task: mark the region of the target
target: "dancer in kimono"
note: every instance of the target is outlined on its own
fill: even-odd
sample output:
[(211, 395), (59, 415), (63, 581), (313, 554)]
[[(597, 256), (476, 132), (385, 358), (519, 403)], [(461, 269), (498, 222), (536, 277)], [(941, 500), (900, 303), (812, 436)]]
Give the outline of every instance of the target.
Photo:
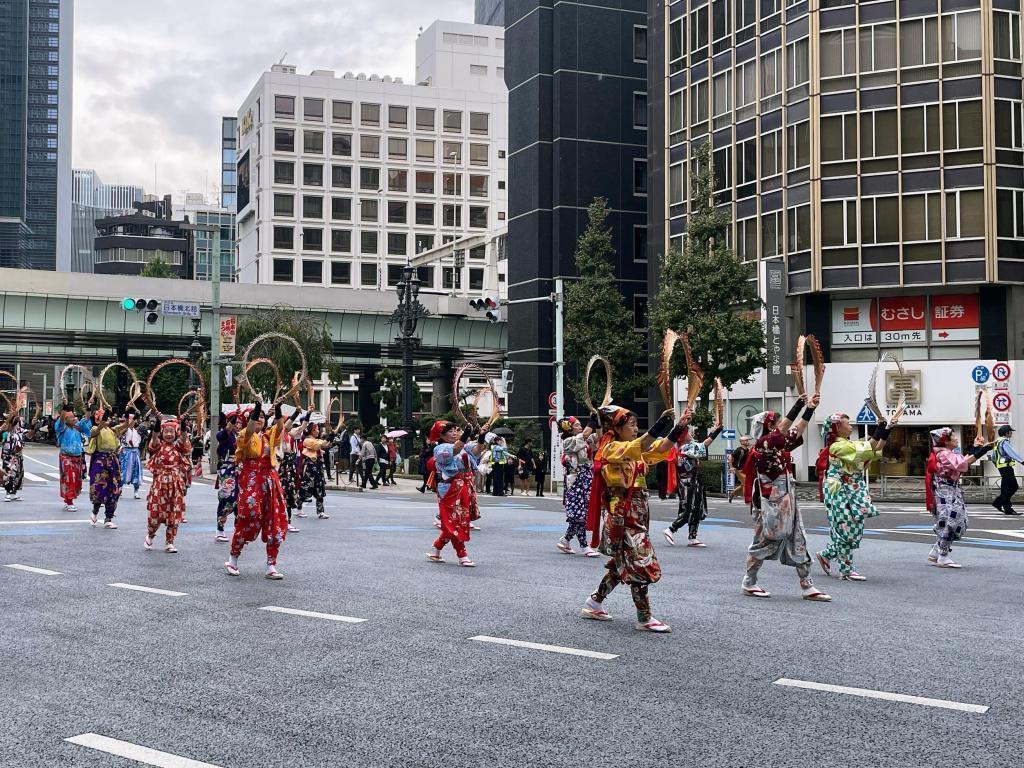
[(291, 421), (283, 418), (280, 404), (275, 408), (275, 421), (269, 428), (261, 403), (257, 403), (249, 415), (246, 425), (237, 438), (236, 458), (239, 490), (238, 505), (228, 561), (224, 565), (226, 572), (233, 576), (239, 576), (238, 559), (245, 545), (260, 536), (266, 545), (267, 556), (265, 578), (277, 581), (284, 578), (276, 567), (280, 546), (286, 540), (287, 522), (284, 492), (276, 470), (278, 465), (277, 450), (283, 433), (290, 428)]
[(804, 407), (804, 396), (800, 398), (782, 420), (774, 411), (763, 412), (754, 417), (751, 429), (757, 440), (745, 467), (749, 485), (752, 481), (751, 512), (755, 524), (753, 541), (748, 550), (746, 573), (742, 582), (742, 594), (767, 599), (771, 594), (757, 584), (759, 570), (766, 560), (777, 560), (782, 564), (794, 567), (798, 575), (802, 598), (810, 601), (829, 602), (831, 597), (815, 587), (810, 575), (811, 558), (807, 550), (805, 533), (796, 498), (796, 483), (792, 471), (791, 451), (803, 444), (803, 434), (819, 402), (819, 396), (814, 394), (799, 418), (800, 409)]
[(142, 435), (138, 428), (135, 412), (128, 412), (125, 416), (125, 429), (120, 438), (119, 462), (121, 475), (122, 487), (130, 485), (134, 488), (134, 499), (140, 499), (140, 489), (142, 478), (142, 468), (140, 456), (140, 449), (142, 442)]
[[(287, 514), (287, 524), (289, 532), (298, 532), (298, 528), (292, 524), (293, 511), (299, 506), (299, 488), (300, 456), (296, 449), (298, 430), (293, 435), (292, 430), (287, 430), (280, 437), (280, 460), (277, 468), (277, 472), (284, 496)], [(298, 421), (300, 417), (300, 412), (296, 411), (291, 418)]]
[(179, 525), (185, 514), (185, 475), (192, 470), (191, 447), (187, 437), (181, 433), (177, 419), (170, 419), (162, 423), (159, 433), (153, 435), (148, 448), (148, 464), (153, 480), (147, 495), (147, 533), (144, 539), (144, 549), (151, 550), (160, 525), (165, 525), (165, 552), (173, 554), (179, 552), (174, 544)]
[(428, 438), (434, 446), (432, 459), (437, 486), (441, 531), (426, 557), (432, 562), (445, 563), (441, 550), (449, 543), (453, 545), (460, 567), (475, 567), (475, 563), (468, 555), (465, 544), (470, 540), (470, 523), (479, 517), (479, 509), (476, 498), (473, 477), (477, 465), (478, 457), (486, 443), (483, 435), (474, 443), (469, 442), (474, 435), (473, 427), (468, 426), (461, 430), (456, 423), (438, 419), (432, 426)]
[(593, 477), (593, 454), (597, 447), (599, 426), (594, 419), (585, 427), (574, 417), (566, 417), (559, 422), (565, 478), (563, 497), (567, 526), (566, 533), (557, 542), (556, 547), (565, 554), (575, 554), (572, 544), (573, 539), (577, 540), (581, 553), (586, 557), (599, 557), (601, 553), (588, 545), (586, 537), (586, 519)]
[(22, 487), (24, 478), (24, 462), (23, 449), (26, 431), (22, 426), (20, 414), (11, 413), (0, 430), (0, 472), (6, 494), (5, 501), (12, 502), (21, 500), (20, 491)]
[(882, 456), (882, 450), (891, 430), (897, 423), (896, 417), (888, 425), (884, 420), (880, 421), (869, 440), (851, 440), (853, 426), (847, 413), (832, 413), (825, 419), (821, 431), (825, 446), (818, 461), (818, 472), (822, 482), (822, 495), (830, 527), (830, 543), (825, 549), (816, 553), (816, 560), (826, 575), (833, 575), (831, 561), (836, 559), (839, 564), (839, 578), (851, 581), (865, 581), (866, 577), (853, 570), (853, 551), (859, 548), (863, 535), (865, 520), (880, 514), (870, 498), (865, 472), (866, 465)]
[(234, 412), (226, 416), (222, 414), (219, 420), (219, 428), (216, 436), (218, 464), (215, 486), (218, 498), (217, 517), (217, 534), (215, 538), (216, 542), (226, 542), (230, 540), (225, 533), (225, 527), (228, 515), (236, 514), (238, 496), (237, 467), (235, 461), (238, 421), (246, 417)]
[(987, 445), (980, 434), (976, 437), (972, 448), (965, 456), (958, 453), (959, 440), (952, 428), (944, 427), (930, 431), (933, 454), (926, 475), (926, 485), (934, 502), (932, 511), (936, 521), (933, 529), (936, 535), (936, 540), (927, 557), (930, 563), (941, 568), (958, 569), (963, 567), (951, 558), (952, 543), (960, 540), (967, 529), (968, 519), (960, 478), (963, 473), (992, 449), (992, 445)]
[(621, 583), (629, 584), (637, 616), (635, 630), (664, 633), (672, 631), (668, 625), (653, 617), (648, 596), (649, 586), (661, 579), (661, 571), (649, 535), (650, 512), (645, 480), (647, 468), (665, 460), (669, 451), (682, 434), (691, 417), (689, 408), (674, 426), (672, 411), (664, 412), (646, 434), (638, 436), (637, 416), (627, 409), (611, 405), (601, 408), (605, 431), (595, 455), (591, 502), (588, 509), (588, 528), (592, 533), (591, 546), (600, 542), (599, 551), (609, 557), (605, 574), (597, 589), (587, 600), (581, 611), (583, 618), (604, 621), (612, 618), (603, 606), (605, 599)]
[(329, 440), (320, 439), (320, 426), (312, 422), (306, 429), (301, 441), (302, 467), (302, 474), (298, 497), (298, 515), (303, 518), (302, 505), (311, 500), (315, 500), (318, 519), (327, 519), (331, 516), (326, 512), (324, 502), (326, 493), (324, 451), (330, 444)]
[(120, 466), (118, 455), (120, 447), (120, 437), (128, 427), (123, 423), (115, 427), (110, 427), (110, 415), (101, 409), (96, 414), (96, 423), (91, 432), (89, 443), (91, 454), (89, 466), (89, 495), (92, 506), (90, 521), (93, 526), (97, 525), (100, 508), (104, 509), (104, 528), (111, 529), (117, 528), (114, 518), (122, 488)]
[(700, 522), (707, 517), (708, 506), (705, 482), (699, 467), (701, 461), (707, 459), (709, 447), (722, 431), (722, 426), (717, 423), (705, 440), (699, 443), (691, 435), (689, 430), (685, 431), (675, 454), (675, 488), (670, 481), (667, 489), (670, 494), (675, 490), (678, 498), (678, 516), (669, 527), (663, 530), (663, 535), (671, 547), (676, 543), (674, 534), (684, 525), (688, 525), (688, 539), (687, 546), (701, 548), (706, 546), (697, 537)]
[(89, 438), (93, 426), (92, 414), (87, 412), (85, 418), (79, 420), (71, 407), (65, 404), (61, 407), (59, 416), (55, 423), (55, 430), (59, 447), (59, 469), (60, 475), (59, 488), (66, 512), (77, 512), (74, 502), (81, 493), (85, 466), (84, 459), (85, 441)]

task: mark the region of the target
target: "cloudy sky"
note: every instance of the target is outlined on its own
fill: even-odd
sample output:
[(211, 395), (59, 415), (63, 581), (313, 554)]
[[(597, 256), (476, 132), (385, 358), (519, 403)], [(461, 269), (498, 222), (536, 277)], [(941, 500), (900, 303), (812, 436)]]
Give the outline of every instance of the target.
[(133, 3), (121, 0), (79, 0), (75, 1), (74, 138), (73, 164), (77, 168), (94, 168), (105, 182), (141, 184), (148, 193), (179, 193), (186, 190), (216, 194), (219, 178), (220, 117), (234, 113), (261, 73), (287, 53), (286, 61), (306, 72), (316, 68), (394, 75), (411, 81), (414, 74), (414, 42), (418, 29), (437, 19), (473, 21), (473, 0), (167, 0)]

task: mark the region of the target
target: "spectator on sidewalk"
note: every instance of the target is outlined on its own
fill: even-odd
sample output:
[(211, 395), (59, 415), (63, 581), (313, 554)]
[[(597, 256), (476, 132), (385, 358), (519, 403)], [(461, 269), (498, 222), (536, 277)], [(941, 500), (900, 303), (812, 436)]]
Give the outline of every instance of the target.
[(375, 475), (374, 466), (377, 462), (377, 451), (372, 440), (368, 438), (361, 441), (358, 453), (362, 470), (362, 475), (361, 488), (365, 489), (368, 481), (374, 490), (378, 488), (378, 483)]
[(361, 435), (361, 429), (355, 426), (349, 439), (350, 449), (350, 464), (348, 480), (350, 484), (353, 482), (353, 476), (356, 475), (356, 482), (359, 482), (359, 477), (362, 473), (363, 466), (362, 451), (362, 446), (364, 442)]
[(539, 451), (534, 460), (534, 477), (536, 484), (536, 497), (544, 497), (544, 485), (548, 459), (544, 451)]
[(420, 452), (418, 459), (418, 470), (422, 477), (422, 481), (417, 490), (421, 493), (425, 493), (430, 473), (427, 463), (432, 456), (432, 451), (427, 441), (424, 439), (424, 444)]

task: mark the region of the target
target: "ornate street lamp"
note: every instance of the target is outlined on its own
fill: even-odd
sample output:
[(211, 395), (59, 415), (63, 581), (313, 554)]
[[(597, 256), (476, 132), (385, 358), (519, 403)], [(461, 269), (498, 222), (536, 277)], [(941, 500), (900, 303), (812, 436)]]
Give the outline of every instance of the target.
[[(193, 365), (197, 364), (203, 354), (203, 347), (200, 338), (201, 320), (198, 318), (193, 318), (191, 322), (194, 336), (189, 348), (188, 359)], [(190, 388), (194, 389), (198, 388), (199, 384), (194, 373), (190, 372)]]
[(406, 457), (410, 456), (412, 449), (412, 436), (415, 428), (412, 416), (413, 390), (414, 386), (413, 371), (414, 350), (420, 345), (420, 339), (417, 335), (419, 320), (432, 314), (418, 300), (420, 284), (416, 269), (408, 263), (403, 269), (401, 280), (397, 284), (398, 305), (389, 320), (389, 324), (398, 326), (399, 334), (395, 340), (402, 350), (402, 368), (403, 372), (402, 391), (402, 427), (408, 433), (402, 442), (402, 454)]

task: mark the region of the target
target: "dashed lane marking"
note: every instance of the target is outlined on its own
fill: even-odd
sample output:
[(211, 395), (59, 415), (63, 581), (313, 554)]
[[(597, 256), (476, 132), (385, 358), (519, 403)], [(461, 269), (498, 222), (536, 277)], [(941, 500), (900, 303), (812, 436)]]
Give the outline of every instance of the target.
[(304, 617), (315, 618), (346, 623), (362, 623), (367, 621), (367, 619), (296, 609), (274, 606), (263, 606), (259, 610)]
[(87, 523), (92, 522), (88, 519), (60, 519), (58, 520), (32, 520), (6, 521), (0, 521), (0, 526), (33, 525), (58, 525), (68, 523)]
[(783, 678), (773, 681), (776, 685), (835, 693), (860, 697), (884, 700), (982, 714), (988, 712), (989, 706), (915, 696), (876, 690), (835, 685), (791, 679)]
[(166, 590), (143, 586), (124, 583), (112, 583), (107, 586), (123, 589), (174, 597), (178, 597), (187, 596), (188, 593)]
[(129, 759), (139, 763), (160, 768), (221, 768), (213, 764), (199, 761), (93, 733), (87, 733), (65, 739), (67, 742), (112, 755)]
[(482, 635), (468, 638), (469, 640), (549, 652), (586, 657), (602, 660), (614, 660), (619, 655), (567, 647), (536, 643)]
[(48, 576), (62, 575), (61, 572), (44, 569), (26, 565), (14, 563), (15, 564), (6, 564), (4, 567), (11, 569)]

